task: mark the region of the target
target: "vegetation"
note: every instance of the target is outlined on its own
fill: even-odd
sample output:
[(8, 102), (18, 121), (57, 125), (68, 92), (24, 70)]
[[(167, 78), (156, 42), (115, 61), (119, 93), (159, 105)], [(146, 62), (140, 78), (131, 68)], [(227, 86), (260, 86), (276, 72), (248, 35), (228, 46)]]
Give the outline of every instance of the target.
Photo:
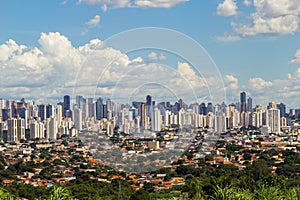
[[(243, 169), (231, 164), (211, 164), (214, 157), (210, 155), (195, 161), (197, 167), (184, 164), (184, 159), (174, 162), (175, 170), (170, 168), (164, 168), (151, 172), (153, 178), (159, 174), (165, 174), (161, 181), (169, 181), (176, 177), (182, 177), (186, 180), (184, 185), (177, 185), (165, 190), (158, 190), (153, 182), (145, 181), (139, 190), (135, 190), (132, 186), (140, 184), (129, 178), (128, 174), (116, 171), (108, 167), (98, 165), (93, 167), (90, 164), (82, 165), (73, 168), (76, 178), (62, 186), (42, 187), (16, 182), (5, 185), (0, 185), (0, 199), (6, 199), (10, 200), (19, 198), (34, 199), (47, 199), (51, 200), (62, 199), (71, 200), (75, 199), (86, 200), (100, 199), (115, 200), (122, 199), (135, 200), (133, 199), (146, 200), (159, 199), (164, 200), (189, 199), (206, 200), (222, 199), (235, 200), (250, 200), (259, 199), (270, 200), (300, 199), (300, 154), (292, 151), (277, 151), (273, 149), (266, 151), (261, 151), (249, 150), (241, 151), (237, 145), (232, 145), (226, 148), (225, 153), (230, 152), (233, 159), (237, 156), (236, 151), (241, 155), (248, 164)], [(45, 159), (43, 162), (35, 163), (31, 161), (23, 162), (20, 161), (10, 165), (5, 169), (5, 160), (0, 155), (0, 180), (7, 179), (18, 180), (16, 174), (24, 172), (34, 172), (34, 168), (39, 165), (42, 169), (41, 172), (34, 177), (49, 180), (55, 177), (60, 177), (61, 175), (56, 167), (58, 164), (62, 167), (68, 166), (72, 163), (81, 163), (85, 161), (83, 157), (79, 155), (75, 155), (67, 162), (62, 159), (55, 159), (49, 162), (50, 154), (47, 150), (40, 152), (39, 156)], [(104, 182), (100, 182), (95, 178), (101, 173), (106, 173), (108, 177), (116, 175), (122, 178), (112, 179), (110, 183)], [(279, 155), (285, 158), (282, 162), (276, 163), (274, 158)], [(96, 171), (88, 172), (84, 172), (79, 169), (93, 168)], [(260, 158), (254, 161), (250, 161), (253, 154)], [(277, 166), (276, 171), (271, 171), (272, 166)], [(186, 159), (193, 159), (190, 155)], [(135, 174), (139, 178), (142, 176)]]

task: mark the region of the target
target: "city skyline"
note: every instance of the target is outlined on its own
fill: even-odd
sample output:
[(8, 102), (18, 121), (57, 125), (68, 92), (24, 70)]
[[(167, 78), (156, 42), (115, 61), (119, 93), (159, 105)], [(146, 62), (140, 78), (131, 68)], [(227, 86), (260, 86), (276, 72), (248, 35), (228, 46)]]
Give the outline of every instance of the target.
[[(23, 1), (17, 6), (11, 1), (2, 1), (3, 9), (0, 16), (4, 19), (0, 23), (2, 30), (0, 34), (0, 62), (3, 77), (0, 83), (0, 96), (7, 99), (19, 99), (23, 97), (39, 102), (48, 101), (56, 102), (63, 94), (71, 94), (75, 91), (86, 96), (101, 96), (110, 97), (116, 94), (120, 94), (118, 98), (128, 99), (128, 94), (144, 96), (143, 90), (157, 95), (164, 94), (170, 98), (180, 96), (190, 97), (188, 101), (196, 100), (216, 103), (221, 101), (232, 102), (240, 101), (236, 94), (242, 91), (247, 91), (255, 100), (259, 104), (267, 104), (269, 99), (278, 102), (284, 102), (292, 107), (299, 107), (298, 99), (299, 93), (298, 86), (300, 82), (299, 53), (299, 17), (299, 3), (291, 0), (276, 2), (268, 0), (255, 1), (249, 0), (240, 1), (228, 0), (202, 1), (188, 0), (166, 1), (122, 1), (118, 0), (110, 1), (101, 1), (81, 0), (76, 2), (68, 1), (47, 2), (44, 6), (32, 1)], [(104, 48), (97, 52), (95, 48), (116, 34), (132, 29), (144, 27), (157, 27), (177, 31), (191, 38), (201, 46), (215, 65), (205, 66), (209, 69), (215, 68), (221, 75), (209, 76), (201, 76), (202, 68), (193, 65), (179, 55), (174, 56), (171, 51), (162, 51), (158, 49), (149, 49), (139, 52), (123, 52), (118, 48)], [(210, 94), (215, 89), (224, 91), (220, 97), (211, 98)], [(102, 70), (116, 57), (120, 59), (104, 72), (94, 73)], [(224, 83), (223, 88), (219, 88), (220, 84), (214, 85), (216, 77), (219, 83)], [(87, 58), (91, 54), (96, 57)], [(98, 63), (93, 65), (95, 58)], [(199, 66), (204, 63), (195, 63)]]

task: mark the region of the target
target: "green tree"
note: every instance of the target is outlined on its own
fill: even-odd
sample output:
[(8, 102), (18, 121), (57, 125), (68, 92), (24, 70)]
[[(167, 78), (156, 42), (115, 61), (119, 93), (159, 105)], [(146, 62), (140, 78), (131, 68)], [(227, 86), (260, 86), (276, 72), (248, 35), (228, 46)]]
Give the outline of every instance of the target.
[(71, 191), (68, 189), (61, 186), (54, 186), (54, 187), (51, 192), (49, 198), (49, 200), (75, 200), (75, 199), (72, 195)]
[(283, 195), (283, 190), (282, 190), (278, 187), (270, 187), (263, 185), (261, 185), (254, 191), (255, 199), (260, 200), (282, 200), (284, 196)]
[(254, 161), (252, 165), (249, 167), (249, 171), (250, 173), (256, 181), (261, 179), (271, 174), (271, 170), (268, 166), (266, 161), (261, 159), (257, 159), (259, 160)]
[(13, 200), (16, 198), (14, 196), (4, 189), (2, 188), (0, 188), (0, 199), (3, 200)]
[(155, 192), (154, 191), (154, 184), (150, 182), (145, 182), (143, 186), (143, 189), (148, 192), (151, 193)]
[(151, 200), (151, 198), (150, 194), (146, 191), (142, 189), (139, 190), (135, 192), (135, 193), (131, 195), (130, 200)]

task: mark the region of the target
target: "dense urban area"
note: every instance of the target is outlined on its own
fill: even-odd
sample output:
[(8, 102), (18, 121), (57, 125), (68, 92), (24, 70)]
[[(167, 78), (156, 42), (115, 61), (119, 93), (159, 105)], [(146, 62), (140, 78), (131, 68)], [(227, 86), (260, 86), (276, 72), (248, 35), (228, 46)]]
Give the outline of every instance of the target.
[(273, 199), (300, 199), (300, 153), (300, 109), (287, 109), (284, 103), (271, 102), (265, 107), (261, 105), (252, 106), (252, 99), (242, 91), (239, 102), (230, 104), (194, 103), (188, 105), (181, 99), (174, 103), (166, 102), (156, 103), (149, 94), (143, 102), (132, 102), (132, 105), (117, 103), (109, 99), (77, 97), (73, 100), (67, 95), (57, 105), (45, 104), (36, 104), (32, 101), (0, 100), (0, 132), (1, 136), (0, 153), (0, 178), (1, 184), (0, 199)]

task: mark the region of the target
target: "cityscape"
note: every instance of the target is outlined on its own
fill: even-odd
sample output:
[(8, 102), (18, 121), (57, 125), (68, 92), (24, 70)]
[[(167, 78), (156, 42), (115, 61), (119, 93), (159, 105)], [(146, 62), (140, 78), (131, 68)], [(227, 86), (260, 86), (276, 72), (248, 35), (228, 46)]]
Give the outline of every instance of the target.
[[(291, 109), (287, 112), (285, 103), (270, 102), (267, 106), (259, 105), (253, 106), (251, 97), (247, 98), (246, 91), (240, 94), (240, 102), (227, 104), (199, 103), (186, 104), (181, 98), (173, 104), (169, 102), (161, 102), (157, 103), (152, 99), (151, 95), (147, 95), (144, 102), (133, 101), (132, 105), (119, 103), (109, 99), (104, 100), (100, 97), (95, 100), (92, 98), (85, 98), (82, 96), (76, 96), (73, 105), (69, 95), (65, 95), (62, 102), (59, 102), (55, 105), (45, 103), (36, 105), (33, 101), (26, 101), (22, 99), (19, 101), (0, 99), (1, 113), (0, 111), (1, 123), (0, 122), (2, 140), (9, 142), (19, 142), (26, 139), (28, 140), (41, 139), (55, 140), (61, 138), (62, 136), (77, 137), (79, 131), (90, 131), (101, 132), (105, 129), (105, 134), (110, 137), (117, 133), (129, 135), (132, 133), (140, 133), (140, 135), (147, 135), (165, 130), (190, 128), (195, 129), (206, 129), (213, 133), (220, 134), (225, 134), (236, 129), (243, 127), (255, 127), (264, 135), (276, 134), (277, 135), (288, 134), (298, 129), (298, 119), (300, 115), (300, 109)], [(29, 134), (25, 134), (26, 130)]]
[[(203, 161), (208, 166), (234, 165), (237, 170), (244, 170), (249, 163), (255, 163), (259, 157), (256, 152), (285, 151), (297, 153), (299, 147), (300, 115), (300, 109), (291, 109), (287, 112), (285, 103), (270, 102), (266, 107), (262, 105), (253, 105), (252, 97), (247, 97), (246, 92), (240, 92), (240, 102), (227, 104), (197, 103), (187, 104), (181, 99), (174, 103), (168, 102), (157, 102), (148, 94), (144, 102), (133, 101), (132, 105), (117, 103), (110, 99), (105, 100), (100, 97), (96, 100), (77, 95), (74, 100), (67, 94), (55, 105), (45, 103), (36, 105), (33, 101), (22, 99), (18, 101), (1, 99), (1, 149), (3, 161), (8, 167), (22, 164), (26, 171), (12, 175), (1, 174), (3, 184), (7, 186), (15, 182), (29, 184), (33, 186), (51, 187), (55, 184), (66, 185), (76, 182), (81, 173), (88, 173), (98, 182), (110, 183), (115, 179), (129, 179), (136, 183), (130, 187), (137, 189), (151, 183), (152, 191), (168, 191), (175, 187), (185, 185), (185, 176), (180, 175), (182, 166), (197, 170)], [(283, 155), (279, 154), (274, 157), (274, 163), (270, 169), (270, 173), (277, 174), (283, 174), (280, 163), (285, 163)], [(175, 169), (177, 176), (166, 179), (167, 173), (157, 173), (163, 169)], [(47, 158), (52, 166), (41, 166), (36, 164), (46, 162)], [(147, 181), (143, 178), (137, 178), (137, 173), (147, 177)], [(79, 166), (80, 172), (73, 171), (75, 166)], [(110, 170), (116, 170), (115, 174), (107, 175)], [(28, 163), (36, 167), (29, 169)], [(74, 156), (79, 159), (74, 161)], [(122, 176), (118, 175), (122, 171)]]
[(0, 200), (296, 200), (300, 198), (300, 0), (103, 0), (16, 1), (1, 0), (0, 25)]

